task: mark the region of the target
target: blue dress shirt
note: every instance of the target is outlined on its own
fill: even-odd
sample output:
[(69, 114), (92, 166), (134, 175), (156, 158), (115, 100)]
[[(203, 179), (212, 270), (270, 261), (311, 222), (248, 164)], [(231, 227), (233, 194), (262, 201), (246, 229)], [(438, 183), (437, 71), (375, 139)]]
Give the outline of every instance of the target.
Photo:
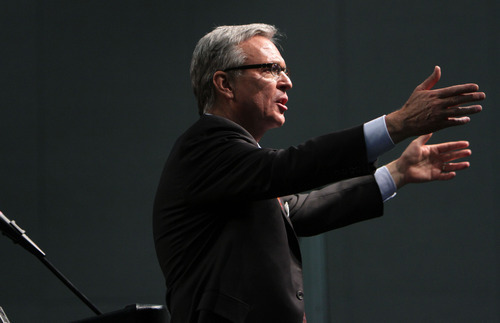
[[(385, 115), (364, 124), (364, 133), (368, 158), (369, 162), (373, 162), (382, 154), (392, 149), (395, 145), (389, 135), (385, 121)], [(384, 166), (377, 169), (374, 175), (381, 192), (382, 196), (384, 202), (395, 196), (397, 188), (394, 181), (387, 168)]]

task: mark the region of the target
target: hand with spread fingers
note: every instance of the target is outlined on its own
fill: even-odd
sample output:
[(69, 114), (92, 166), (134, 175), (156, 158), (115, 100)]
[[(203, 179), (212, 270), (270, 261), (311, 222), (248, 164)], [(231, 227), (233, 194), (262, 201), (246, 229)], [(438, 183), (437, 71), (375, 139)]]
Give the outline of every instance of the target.
[(449, 142), (432, 145), (425, 145), (433, 134), (428, 134), (419, 137), (412, 141), (400, 157), (386, 166), (391, 174), (397, 187), (400, 188), (406, 184), (411, 183), (420, 183), (439, 180), (450, 180), (456, 176), (456, 171), (465, 169), (470, 166), (469, 162), (464, 161), (460, 162), (451, 162), (458, 159), (470, 156), (472, 150), (466, 149), (470, 144), (466, 141)]
[(485, 92), (478, 92), (479, 88), (478, 84), (463, 84), (437, 89), (432, 89), (441, 77), (441, 71), (440, 67), (436, 66), (433, 72), (424, 82), (417, 86), (406, 103), (402, 108), (387, 115), (386, 120), (387, 128), (394, 143), (397, 143), (409, 137), (422, 135), (434, 132), (444, 128), (466, 124), (471, 121), (468, 115), (480, 112), (482, 109), (481, 105), (473, 105), (467, 106), (468, 103), (485, 100)]

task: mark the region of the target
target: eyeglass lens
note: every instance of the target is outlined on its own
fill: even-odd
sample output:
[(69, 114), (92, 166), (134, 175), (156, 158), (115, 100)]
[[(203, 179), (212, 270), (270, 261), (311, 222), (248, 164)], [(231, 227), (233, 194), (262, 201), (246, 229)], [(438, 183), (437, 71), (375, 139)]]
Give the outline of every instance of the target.
[(274, 76), (279, 76), (281, 72), (283, 72), (287, 75), (289, 75), (289, 70), (286, 68), (281, 67), (279, 64), (275, 63), (273, 65), (272, 63), (271, 71)]

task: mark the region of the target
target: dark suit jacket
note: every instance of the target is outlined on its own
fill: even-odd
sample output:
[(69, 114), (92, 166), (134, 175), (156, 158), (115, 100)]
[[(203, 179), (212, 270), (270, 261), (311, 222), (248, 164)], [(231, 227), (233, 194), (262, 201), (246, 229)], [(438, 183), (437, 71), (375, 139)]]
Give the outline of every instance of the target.
[[(210, 311), (233, 322), (302, 322), (304, 310), (301, 258), (297, 236), (310, 236), (366, 219), (382, 215), (383, 209), (380, 192), (373, 176), (374, 166), (367, 162), (362, 126), (312, 139), (301, 145), (283, 150), (261, 148), (247, 131), (232, 121), (216, 116), (203, 116), (177, 140), (173, 148), (161, 176), (154, 207), (154, 235), (157, 254), (167, 284), (167, 304), (174, 323), (200, 322), (199, 311)], [(290, 217), (286, 216), (276, 197), (279, 197), (290, 206)], [(319, 187), (324, 187), (308, 194), (296, 194)]]

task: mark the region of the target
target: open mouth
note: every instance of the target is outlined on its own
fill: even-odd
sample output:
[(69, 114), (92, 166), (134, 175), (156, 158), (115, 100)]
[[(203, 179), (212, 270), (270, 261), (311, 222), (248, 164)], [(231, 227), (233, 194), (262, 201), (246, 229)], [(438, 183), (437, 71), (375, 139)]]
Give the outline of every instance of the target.
[(284, 97), (285, 98), (282, 98), (276, 102), (281, 112), (283, 113), (283, 112), (288, 110), (287, 106), (286, 105), (286, 104), (288, 100), (288, 99)]

